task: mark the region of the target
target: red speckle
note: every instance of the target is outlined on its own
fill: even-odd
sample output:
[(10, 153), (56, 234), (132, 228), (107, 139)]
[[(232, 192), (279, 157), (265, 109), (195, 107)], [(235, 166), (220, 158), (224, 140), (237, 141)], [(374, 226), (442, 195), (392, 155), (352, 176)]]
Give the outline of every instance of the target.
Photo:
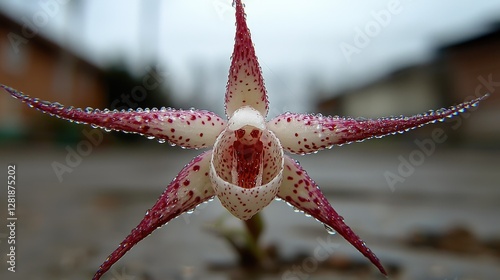
[(183, 183), (184, 186), (188, 186), (190, 183), (190, 182), (187, 178)]
[(194, 167), (193, 165), (193, 171), (199, 171), (200, 170), (200, 166), (199, 165), (195, 165)]
[(175, 129), (173, 128), (170, 130), (173, 134), (175, 131)]

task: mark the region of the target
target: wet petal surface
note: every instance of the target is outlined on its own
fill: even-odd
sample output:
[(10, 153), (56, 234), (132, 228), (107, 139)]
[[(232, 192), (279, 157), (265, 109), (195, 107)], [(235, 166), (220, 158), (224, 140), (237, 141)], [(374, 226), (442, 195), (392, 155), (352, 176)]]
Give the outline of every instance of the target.
[(182, 169), (178, 175), (167, 187), (154, 206), (148, 211), (143, 219), (135, 229), (121, 242), (119, 246), (106, 260), (100, 267), (94, 276), (94, 280), (100, 279), (101, 276), (129, 250), (139, 242), (150, 234), (155, 230), (181, 214), (194, 208), (198, 205), (214, 196), (209, 177), (209, 165), (211, 157), (211, 151), (208, 151), (196, 157), (187, 165)]

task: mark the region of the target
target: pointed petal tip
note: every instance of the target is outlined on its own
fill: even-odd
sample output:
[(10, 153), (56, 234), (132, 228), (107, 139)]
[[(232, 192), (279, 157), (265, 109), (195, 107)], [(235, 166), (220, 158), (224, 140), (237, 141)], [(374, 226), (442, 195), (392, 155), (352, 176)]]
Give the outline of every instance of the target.
[(29, 106), (49, 115), (57, 117), (64, 120), (81, 124), (88, 124), (95, 128), (99, 128), (108, 131), (112, 130), (138, 134), (152, 139), (156, 138), (161, 144), (167, 141), (172, 145), (176, 145), (185, 148), (191, 148), (198, 149), (212, 146), (216, 138), (226, 125), (226, 121), (216, 114), (212, 112), (203, 110), (179, 110), (170, 108), (152, 109), (144, 108), (123, 110), (95, 109), (88, 107), (84, 109), (72, 107), (66, 107), (56, 102), (50, 102), (31, 97), (0, 83), (0, 87), (10, 94), (13, 97), (20, 100)]
[(234, 49), (231, 58), (231, 64), (228, 77), (228, 82), (226, 87), (225, 102), (225, 107), (226, 115), (230, 118), (237, 109), (245, 105), (250, 106), (261, 112), (262, 116), (266, 116), (269, 108), (267, 94), (261, 69), (255, 51), (254, 45), (252, 41), (250, 31), (246, 22), (246, 16), (244, 10), (244, 5), (238, 0), (232, 2), (236, 9), (235, 15), (236, 19), (236, 29)]
[(385, 117), (377, 119), (363, 119), (347, 117), (326, 117), (318, 115), (287, 113), (280, 115), (268, 122), (268, 128), (276, 134), (285, 149), (292, 153), (301, 154), (311, 153), (337, 145), (348, 144), (354, 142), (360, 142), (374, 137), (379, 138), (392, 134), (401, 133), (426, 125), (454, 117), (467, 110), (472, 111), (483, 101), (488, 98), (491, 94), (486, 94), (463, 102), (457, 105), (411, 116)]
[(22, 93), (6, 85), (0, 83), (0, 87), (8, 93), (13, 97), (19, 99), (24, 99), (24, 97), (28, 97)]
[(288, 156), (285, 156), (285, 166), (283, 176), (284, 180), (278, 192), (279, 197), (298, 209), (310, 215), (328, 227), (339, 233), (340, 235), (375, 265), (382, 274), (387, 276), (387, 273), (380, 261), (373, 251), (369, 248), (361, 238), (355, 234), (351, 228), (345, 223), (343, 219), (333, 208), (329, 202), (313, 180), (309, 176), (306, 171), (302, 168), (298, 162)]
[(186, 212), (214, 196), (208, 175), (209, 169), (209, 164), (212, 152), (208, 151), (196, 157), (180, 171), (177, 177), (171, 182), (151, 209), (147, 211), (144, 217), (141, 221), (110, 255), (106, 259), (101, 265), (92, 279), (97, 280), (105, 273), (133, 247), (142, 240), (148, 236), (158, 228), (164, 225), (171, 220)]

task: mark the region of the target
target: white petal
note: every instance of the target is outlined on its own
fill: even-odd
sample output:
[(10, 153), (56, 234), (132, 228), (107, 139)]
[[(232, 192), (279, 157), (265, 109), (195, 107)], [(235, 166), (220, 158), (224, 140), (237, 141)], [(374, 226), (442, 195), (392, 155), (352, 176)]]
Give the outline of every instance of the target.
[(228, 128), (233, 131), (241, 128), (245, 126), (251, 126), (255, 127), (260, 130), (264, 130), (266, 128), (266, 124), (265, 119), (260, 112), (253, 108), (249, 106), (244, 106), (235, 111), (228, 124)]

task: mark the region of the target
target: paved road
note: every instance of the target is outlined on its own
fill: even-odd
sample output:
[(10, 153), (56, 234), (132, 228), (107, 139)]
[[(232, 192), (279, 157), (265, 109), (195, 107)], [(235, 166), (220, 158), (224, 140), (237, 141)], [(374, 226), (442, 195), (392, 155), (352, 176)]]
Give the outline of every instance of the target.
[[(352, 145), (337, 148), (328, 152), (300, 157), (300, 161), (322, 188), (336, 208), (379, 256), (384, 263), (398, 265), (401, 269), (394, 279), (495, 279), (500, 273), (499, 259), (485, 249), (460, 254), (426, 248), (413, 248), (404, 244), (417, 229), (441, 233), (460, 225), (471, 233), (478, 241), (500, 239), (500, 151), (484, 151), (439, 149), (427, 155), (413, 146), (389, 148), (375, 145), (363, 147)], [(145, 211), (154, 203), (164, 187), (197, 152), (166, 147), (152, 148), (148, 145), (128, 148), (94, 148), (80, 159), (69, 156), (66, 147), (0, 148), (1, 208), (6, 209), (6, 179), (8, 162), (17, 165), (16, 216), (16, 273), (7, 272), (7, 239), (9, 232), (5, 225), (0, 227), (1, 279), (89, 279), (97, 267), (142, 217)], [(107, 279), (242, 279), (226, 270), (209, 270), (209, 264), (234, 264), (234, 256), (227, 244), (206, 232), (205, 227), (222, 215), (229, 215), (215, 199), (192, 214), (181, 216), (156, 232), (137, 246), (107, 275)], [(338, 236), (330, 236), (315, 220), (296, 213), (283, 202), (273, 202), (263, 213), (268, 226), (263, 242), (277, 245), (280, 253), (286, 258), (302, 253), (311, 255), (320, 244), (318, 238), (325, 240), (330, 237), (335, 244), (335, 255), (347, 256), (351, 260), (365, 262), (361, 256)], [(306, 273), (313, 279), (361, 279), (358, 274), (341, 274), (335, 271), (322, 271), (318, 268)], [(260, 279), (281, 279), (284, 271)], [(239, 221), (228, 216), (228, 225), (240, 226)], [(0, 222), (7, 224), (6, 210), (1, 210)], [(397, 179), (388, 184), (387, 176)], [(54, 169), (54, 165), (60, 171), (59, 179)], [(373, 279), (374, 272), (364, 279)]]

